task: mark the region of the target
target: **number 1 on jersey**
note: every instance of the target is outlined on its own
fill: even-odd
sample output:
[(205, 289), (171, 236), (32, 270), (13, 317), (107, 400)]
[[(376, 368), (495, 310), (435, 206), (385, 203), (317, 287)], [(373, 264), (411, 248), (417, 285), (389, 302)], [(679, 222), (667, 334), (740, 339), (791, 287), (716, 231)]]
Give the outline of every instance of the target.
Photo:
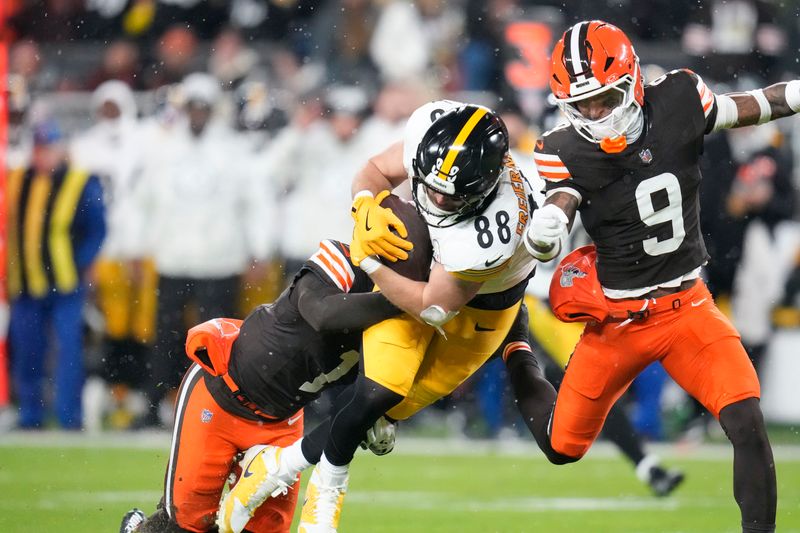
[[(648, 226), (653, 226), (664, 223), (670, 222), (672, 227), (672, 237), (661, 241), (656, 237), (648, 238), (643, 241), (644, 250), (648, 255), (655, 256), (673, 252), (679, 248), (685, 237), (684, 222), (682, 208), (682, 197), (679, 181), (673, 173), (664, 173), (642, 181), (637, 187), (635, 194), (640, 217), (643, 223)], [(662, 191), (666, 193), (668, 202), (666, 206), (657, 210), (653, 203), (653, 195)]]

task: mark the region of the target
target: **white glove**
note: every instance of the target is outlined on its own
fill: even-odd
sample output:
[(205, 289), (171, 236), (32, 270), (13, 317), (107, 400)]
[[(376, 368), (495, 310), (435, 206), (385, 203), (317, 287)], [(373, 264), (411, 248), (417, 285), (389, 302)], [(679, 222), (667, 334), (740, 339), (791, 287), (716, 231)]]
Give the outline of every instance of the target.
[(553, 204), (548, 204), (536, 210), (533, 214), (525, 235), (525, 245), (530, 254), (535, 258), (544, 262), (549, 261), (560, 254), (563, 240), (567, 233), (568, 218), (562, 209)]
[(376, 455), (380, 456), (390, 453), (393, 449), (395, 445), (396, 433), (396, 426), (392, 423), (382, 416), (367, 432), (366, 436), (366, 440), (360, 444), (363, 449), (368, 449)]

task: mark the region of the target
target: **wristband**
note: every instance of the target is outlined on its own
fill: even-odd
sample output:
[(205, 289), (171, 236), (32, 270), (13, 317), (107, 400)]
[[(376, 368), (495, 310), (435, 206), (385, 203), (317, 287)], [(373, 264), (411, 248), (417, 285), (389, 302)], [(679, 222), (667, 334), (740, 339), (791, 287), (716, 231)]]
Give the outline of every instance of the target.
[(379, 269), (382, 265), (381, 261), (375, 255), (371, 255), (366, 257), (360, 261), (359, 267), (367, 274), (369, 275), (373, 273)]
[(759, 107), (760, 115), (758, 122), (759, 125), (770, 121), (772, 113), (771, 106), (762, 89), (758, 89), (756, 90), (746, 91), (746, 93), (753, 97), (757, 102)]
[(794, 80), (787, 82), (785, 88), (785, 97), (787, 104), (792, 111), (796, 113), (800, 112), (800, 80)]
[(360, 191), (353, 196), (353, 200), (355, 200), (359, 198), (360, 197), (367, 196), (371, 198), (374, 198), (374, 194), (370, 191), (365, 189)]

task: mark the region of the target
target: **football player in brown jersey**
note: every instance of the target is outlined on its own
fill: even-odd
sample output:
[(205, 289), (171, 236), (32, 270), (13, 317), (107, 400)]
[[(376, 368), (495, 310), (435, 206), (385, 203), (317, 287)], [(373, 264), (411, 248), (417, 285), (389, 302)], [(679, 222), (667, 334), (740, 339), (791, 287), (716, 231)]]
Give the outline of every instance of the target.
[[(138, 508), (127, 513), (121, 525), (121, 533), (209, 531), (228, 531), (289, 532), (296, 506), (299, 484), (295, 482), (298, 472), (319, 461), (320, 447), (312, 443), (326, 440), (330, 426), (328, 419), (303, 437), (303, 408), (331, 384), (353, 383), (358, 373), (362, 329), (401, 313), (378, 292), (366, 274), (352, 264), (348, 244), (324, 239), (315, 254), (306, 261), (287, 290), (272, 304), (259, 306), (242, 322), (218, 318), (191, 329), (187, 341), (187, 351), (196, 362), (185, 374), (178, 396), (173, 437), (165, 478), (164, 494), (157, 511), (147, 519)], [(418, 281), (427, 279), (432, 254), (427, 227), (412, 204), (392, 195), (385, 202), (403, 223), (414, 246), (407, 261), (393, 263), (389, 268)], [(377, 454), (388, 453), (393, 445), (393, 428), (383, 419), (361, 438), (373, 444), (388, 437), (383, 448), (369, 447)], [(240, 473), (239, 481), (220, 503), (223, 488), (230, 473)], [(233, 457), (245, 452), (239, 470)], [(277, 470), (279, 453), (286, 462)], [(269, 494), (276, 495), (263, 504)]]
[(746, 93), (714, 94), (693, 71), (675, 70), (645, 86), (636, 54), (628, 37), (613, 25), (597, 20), (576, 23), (563, 34), (552, 54), (551, 91), (570, 123), (542, 135), (533, 154), (539, 171), (547, 183), (545, 205), (534, 213), (526, 238), (530, 253), (545, 262), (557, 254), (577, 211), (596, 246), (596, 269), (602, 302), (609, 312), (587, 317), (588, 325), (572, 356), (554, 408), (550, 429), (551, 461), (568, 462), (582, 458), (598, 434), (610, 408), (638, 373), (653, 361), (659, 360), (673, 379), (717, 417), (734, 447), (734, 495), (741, 511), (743, 531), (774, 531), (777, 494), (774, 463), (759, 403), (760, 389), (757, 376), (733, 326), (715, 305), (699, 274), (708, 259), (698, 221), (699, 160), (705, 134), (723, 129), (758, 124), (794, 114), (800, 109), (800, 80), (780, 83)]

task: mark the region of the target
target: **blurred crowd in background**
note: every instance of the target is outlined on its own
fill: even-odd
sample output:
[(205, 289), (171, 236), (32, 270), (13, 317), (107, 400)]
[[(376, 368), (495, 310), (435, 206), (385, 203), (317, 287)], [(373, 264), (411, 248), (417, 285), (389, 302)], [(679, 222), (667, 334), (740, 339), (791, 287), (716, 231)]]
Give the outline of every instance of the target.
[[(0, 412), (0, 427), (59, 427), (90, 430), (170, 426), (174, 390), (190, 360), (182, 355), (186, 327), (216, 316), (242, 317), (252, 308), (275, 298), (324, 237), (350, 241), (350, 179), (367, 158), (401, 137), (407, 116), (423, 102), (443, 97), (488, 105), (499, 111), (508, 125), (516, 161), (535, 185), (539, 180), (530, 156), (537, 136), (561, 121), (549, 98), (549, 52), (562, 31), (577, 20), (600, 18), (616, 24), (631, 36), (649, 82), (672, 68), (690, 67), (717, 93), (756, 88), (800, 75), (800, 8), (793, 2), (750, 0), (616, 0), (612, 1), (492, 0), (4, 0), (2, 39), (8, 42), (6, 182), (11, 403)], [(800, 346), (800, 235), (796, 205), (800, 171), (800, 120), (791, 120), (716, 134), (707, 139), (701, 202), (704, 233), (712, 258), (704, 274), (716, 298), (733, 319), (763, 380), (765, 398), (773, 387), (773, 421), (800, 423), (789, 385), (769, 377), (798, 371)], [(515, 436), (524, 431), (507, 393), (502, 364), (491, 363), (452, 398), (421, 414), (417, 424), (480, 437)], [(705, 429), (709, 417), (672, 388), (660, 367), (645, 373), (626, 398), (638, 429), (654, 441)], [(545, 299), (549, 273), (543, 268), (529, 289), (534, 297)]]

